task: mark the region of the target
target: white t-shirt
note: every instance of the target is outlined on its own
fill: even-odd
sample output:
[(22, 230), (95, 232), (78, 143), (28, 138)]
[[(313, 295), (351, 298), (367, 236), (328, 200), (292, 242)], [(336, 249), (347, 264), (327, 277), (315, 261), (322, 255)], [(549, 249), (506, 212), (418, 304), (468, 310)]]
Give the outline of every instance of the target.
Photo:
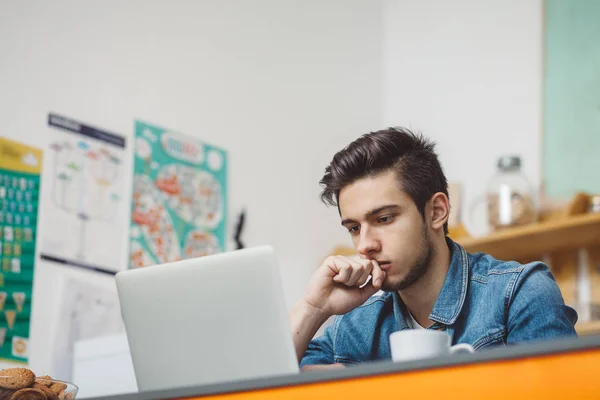
[(425, 328), (418, 323), (414, 318), (410, 312), (408, 312), (408, 317), (407, 322), (408, 326), (412, 329), (420, 329), (424, 330), (427, 328)]

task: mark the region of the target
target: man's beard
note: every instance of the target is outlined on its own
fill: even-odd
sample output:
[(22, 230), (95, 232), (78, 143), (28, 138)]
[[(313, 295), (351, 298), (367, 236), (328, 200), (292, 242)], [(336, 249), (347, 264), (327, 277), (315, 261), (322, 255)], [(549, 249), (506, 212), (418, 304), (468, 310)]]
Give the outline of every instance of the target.
[(430, 237), (425, 222), (423, 224), (420, 247), (421, 248), (421, 252), (416, 262), (409, 268), (408, 273), (400, 282), (389, 282), (388, 279), (384, 280), (382, 288), (385, 292), (400, 291), (406, 289), (417, 281), (428, 271), (434, 250), (430, 240)]

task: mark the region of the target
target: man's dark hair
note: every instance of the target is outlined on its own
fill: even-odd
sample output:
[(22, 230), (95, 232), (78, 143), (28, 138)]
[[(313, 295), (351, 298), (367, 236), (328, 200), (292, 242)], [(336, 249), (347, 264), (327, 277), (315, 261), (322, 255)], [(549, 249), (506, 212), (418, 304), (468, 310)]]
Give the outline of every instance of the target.
[[(337, 206), (341, 189), (350, 184), (362, 178), (375, 175), (390, 170), (395, 171), (401, 190), (405, 191), (412, 199), (424, 219), (425, 205), (435, 193), (441, 192), (448, 196), (448, 186), (446, 178), (435, 151), (435, 143), (425, 138), (419, 133), (415, 133), (406, 128), (396, 127), (365, 134), (337, 153), (328, 167), (320, 183), (324, 188), (320, 198), (326, 204)], [(448, 233), (447, 221), (444, 227), (444, 233)]]

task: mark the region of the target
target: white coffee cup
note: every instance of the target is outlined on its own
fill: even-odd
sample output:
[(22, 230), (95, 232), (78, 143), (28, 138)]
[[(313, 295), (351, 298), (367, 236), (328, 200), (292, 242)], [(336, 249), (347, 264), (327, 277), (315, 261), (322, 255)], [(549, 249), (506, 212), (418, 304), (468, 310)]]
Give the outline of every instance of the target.
[(474, 348), (468, 344), (458, 344), (451, 347), (451, 338), (449, 334), (445, 332), (437, 330), (406, 329), (401, 331), (394, 332), (389, 336), (392, 359), (395, 362), (407, 361), (419, 359), (436, 357), (453, 354), (460, 352), (474, 353)]

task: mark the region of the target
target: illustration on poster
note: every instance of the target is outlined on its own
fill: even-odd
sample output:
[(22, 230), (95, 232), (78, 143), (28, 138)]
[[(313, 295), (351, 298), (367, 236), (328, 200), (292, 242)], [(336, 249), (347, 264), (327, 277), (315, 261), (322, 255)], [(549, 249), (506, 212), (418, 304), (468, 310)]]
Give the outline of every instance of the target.
[(224, 151), (187, 136), (143, 123), (137, 121), (136, 129), (130, 260), (130, 267), (138, 267), (174, 261), (216, 253), (224, 249), (224, 242), (226, 191), (226, 157)]

